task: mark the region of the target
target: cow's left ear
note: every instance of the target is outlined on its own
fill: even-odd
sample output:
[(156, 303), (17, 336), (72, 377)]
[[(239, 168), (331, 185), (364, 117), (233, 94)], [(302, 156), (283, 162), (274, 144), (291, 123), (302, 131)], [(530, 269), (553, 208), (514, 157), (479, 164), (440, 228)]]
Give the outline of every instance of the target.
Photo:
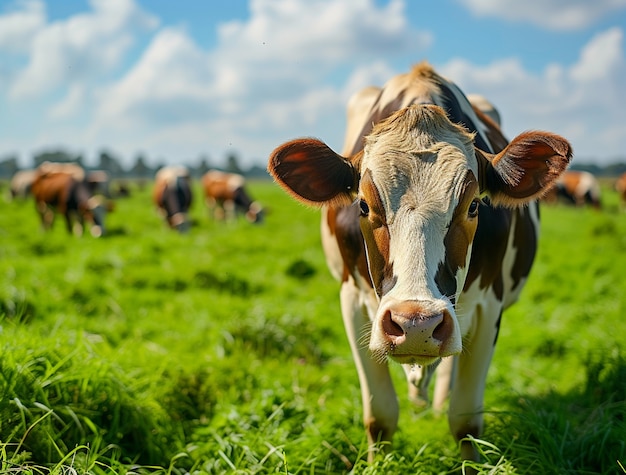
[(548, 132), (530, 131), (522, 134), (513, 139), (505, 149), (496, 155), (492, 155), (476, 149), (476, 153), (480, 166), (479, 177), (481, 192), (487, 194), (494, 206), (519, 206), (540, 197), (550, 188), (569, 164), (572, 156), (572, 148), (569, 142), (562, 137)]
[(358, 187), (358, 171), (350, 161), (335, 152), (322, 142), (315, 139), (296, 139), (280, 146), (273, 151), (268, 161), (268, 171), (281, 186), (294, 197), (300, 201), (313, 206), (340, 204), (350, 204)]

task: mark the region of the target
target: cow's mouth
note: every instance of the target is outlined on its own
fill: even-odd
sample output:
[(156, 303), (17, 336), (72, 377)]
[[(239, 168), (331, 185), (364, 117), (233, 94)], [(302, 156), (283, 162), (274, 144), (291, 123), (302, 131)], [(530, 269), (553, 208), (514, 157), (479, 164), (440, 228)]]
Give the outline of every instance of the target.
[(408, 354), (403, 354), (389, 353), (389, 357), (393, 360), (401, 364), (406, 364), (423, 366), (427, 366), (435, 363), (440, 359), (439, 355), (434, 356), (430, 355)]

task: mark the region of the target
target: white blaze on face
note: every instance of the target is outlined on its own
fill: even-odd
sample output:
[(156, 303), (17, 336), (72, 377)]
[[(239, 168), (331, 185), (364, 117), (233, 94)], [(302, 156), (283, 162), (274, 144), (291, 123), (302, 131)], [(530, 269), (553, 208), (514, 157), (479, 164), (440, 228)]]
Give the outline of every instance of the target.
[[(467, 210), (478, 195), (477, 176), (477, 163), (474, 153), (471, 134), (449, 122), (442, 109), (435, 106), (415, 106), (393, 116), (376, 129), (368, 139), (361, 166), (362, 180), (359, 197), (366, 202), (369, 210), (367, 221), (362, 221), (372, 279), (380, 296), (380, 304), (373, 327), (370, 348), (377, 353), (399, 353), (418, 356), (417, 361), (459, 352), (461, 348), (461, 337), (452, 302), (461, 291), (476, 223), (467, 217)], [(423, 328), (412, 337), (410, 328), (422, 320), (441, 317), (451, 329), (439, 346), (431, 342), (423, 348), (420, 342), (425, 341)], [(456, 283), (453, 295), (445, 295), (437, 281), (441, 266), (451, 261), (455, 264), (446, 277)], [(389, 329), (396, 333), (390, 340)]]

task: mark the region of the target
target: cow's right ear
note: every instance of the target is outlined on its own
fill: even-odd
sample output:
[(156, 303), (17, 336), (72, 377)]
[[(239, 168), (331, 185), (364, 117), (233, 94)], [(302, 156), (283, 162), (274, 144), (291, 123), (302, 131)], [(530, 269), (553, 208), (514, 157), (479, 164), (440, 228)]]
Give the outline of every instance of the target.
[(268, 170), (272, 177), (290, 194), (303, 203), (315, 206), (349, 204), (353, 199), (358, 186), (358, 172), (352, 163), (331, 149), (321, 141), (314, 139), (296, 139), (280, 146), (273, 151), (269, 159)]

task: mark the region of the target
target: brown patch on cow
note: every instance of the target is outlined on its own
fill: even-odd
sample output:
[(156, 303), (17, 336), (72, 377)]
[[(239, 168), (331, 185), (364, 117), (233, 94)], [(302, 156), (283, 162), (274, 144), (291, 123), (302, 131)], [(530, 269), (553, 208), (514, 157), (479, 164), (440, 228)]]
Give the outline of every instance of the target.
[(492, 286), (496, 297), (501, 301), (504, 293), (502, 274), (502, 264), (506, 250), (511, 222), (511, 210), (504, 208), (495, 208), (487, 204), (481, 204), (479, 208), (479, 217), (471, 255), (469, 269), (464, 288), (466, 290), (471, 286), (473, 282), (480, 278), (479, 287), (485, 289)]
[[(537, 226), (533, 221), (528, 208), (520, 208), (515, 211), (517, 216), (513, 239), (513, 245), (516, 251), (514, 264), (511, 272), (514, 288), (520, 284), (521, 280), (529, 275), (535, 256), (538, 247), (536, 230)], [(531, 204), (530, 206), (539, 206)]]
[(351, 206), (332, 209), (335, 220), (330, 224), (331, 216), (329, 212), (329, 226), (333, 230), (344, 264), (344, 269), (342, 279), (345, 282), (351, 276), (356, 279), (359, 275), (372, 286), (369, 274), (362, 232), (359, 223), (359, 210), (357, 204)]
[(441, 293), (453, 300), (456, 293), (456, 275), (458, 270), (466, 266), (469, 247), (473, 242), (478, 222), (478, 216), (469, 217), (469, 209), (478, 194), (478, 182), (471, 171), (466, 177), (463, 194), (456, 208), (444, 240), (444, 245), (446, 252), (444, 260), (440, 265), (436, 277), (436, 282)]
[(361, 216), (361, 228), (368, 252), (369, 270), (377, 294), (381, 296), (392, 288), (395, 281), (392, 264), (389, 259), (390, 251), (390, 237), (386, 219), (385, 210), (378, 191), (372, 177), (370, 170), (366, 170), (361, 179), (360, 188), (361, 198), (367, 205), (369, 209), (368, 216)]

